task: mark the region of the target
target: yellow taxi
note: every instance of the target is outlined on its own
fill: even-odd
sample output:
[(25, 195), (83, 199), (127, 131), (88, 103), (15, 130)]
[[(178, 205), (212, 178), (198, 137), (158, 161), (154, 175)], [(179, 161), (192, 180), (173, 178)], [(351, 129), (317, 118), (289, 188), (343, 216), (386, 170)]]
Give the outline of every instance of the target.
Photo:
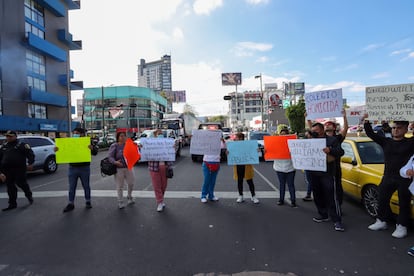
[[(384, 157), (382, 148), (376, 143), (369, 138), (365, 137), (349, 137), (342, 142), (342, 147), (345, 153), (341, 158), (342, 182), (344, 193), (360, 200), (363, 204), (368, 214), (374, 217), (377, 215), (379, 202), (378, 199), (378, 186), (382, 178), (384, 169)], [(399, 211), (398, 198), (397, 192), (395, 192), (392, 197), (390, 204), (393, 213), (398, 214)], [(414, 209), (412, 205), (412, 216), (414, 219)]]

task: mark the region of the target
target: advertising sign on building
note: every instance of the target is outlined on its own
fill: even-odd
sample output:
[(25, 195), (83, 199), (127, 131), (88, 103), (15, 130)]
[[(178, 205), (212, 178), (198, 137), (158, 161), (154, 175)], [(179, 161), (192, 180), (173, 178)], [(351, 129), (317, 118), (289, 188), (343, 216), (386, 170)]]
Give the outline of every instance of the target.
[(186, 103), (186, 92), (185, 90), (181, 90), (179, 91), (165, 91), (167, 98), (171, 100), (171, 102), (176, 103)]
[(232, 85), (241, 85), (242, 81), (242, 78), (241, 73), (222, 73), (222, 84), (223, 86)]
[(410, 121), (414, 120), (414, 83), (409, 84), (405, 84), (370, 87), (366, 87), (366, 106), (369, 120), (385, 120), (389, 121), (400, 120)]

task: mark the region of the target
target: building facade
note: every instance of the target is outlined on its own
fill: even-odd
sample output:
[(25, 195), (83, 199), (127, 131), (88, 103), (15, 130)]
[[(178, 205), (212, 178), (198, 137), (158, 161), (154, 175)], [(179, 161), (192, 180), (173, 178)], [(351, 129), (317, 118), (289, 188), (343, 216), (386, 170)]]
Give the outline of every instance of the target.
[(138, 87), (146, 87), (151, 89), (158, 93), (162, 91), (172, 91), (171, 59), (171, 55), (164, 55), (160, 60), (154, 61), (148, 63), (143, 59), (140, 60), (140, 64), (138, 66)]
[(68, 29), (68, 10), (80, 9), (80, 1), (64, 0), (57, 1), (43, 0), (2, 0), (0, 5), (0, 133), (10, 129), (23, 133), (41, 133), (51, 136), (67, 133), (73, 128), (70, 114), (75, 111), (70, 102), (70, 91), (84, 88), (82, 82), (71, 82), (74, 72), (70, 70), (69, 51), (82, 49), (82, 41), (73, 41)]
[(114, 133), (118, 131), (125, 131), (130, 134), (134, 133), (138, 133), (145, 129), (150, 129), (158, 124), (166, 111), (167, 100), (159, 94), (148, 88), (143, 87), (125, 86), (112, 86), (106, 87), (85, 88), (84, 90), (82, 123), (85, 128), (103, 135)]

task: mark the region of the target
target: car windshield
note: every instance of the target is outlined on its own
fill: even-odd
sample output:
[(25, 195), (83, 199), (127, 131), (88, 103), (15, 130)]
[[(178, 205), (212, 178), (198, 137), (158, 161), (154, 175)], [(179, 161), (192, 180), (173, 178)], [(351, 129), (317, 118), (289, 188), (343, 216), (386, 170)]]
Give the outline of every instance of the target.
[(250, 140), (264, 140), (264, 138), (262, 137), (266, 136), (270, 136), (270, 134), (268, 133), (251, 133), (250, 136)]
[(368, 141), (370, 142), (359, 142), (357, 143), (357, 147), (360, 157), (362, 163), (365, 164), (383, 164), (384, 162), (384, 155), (381, 146), (376, 143), (372, 141)]

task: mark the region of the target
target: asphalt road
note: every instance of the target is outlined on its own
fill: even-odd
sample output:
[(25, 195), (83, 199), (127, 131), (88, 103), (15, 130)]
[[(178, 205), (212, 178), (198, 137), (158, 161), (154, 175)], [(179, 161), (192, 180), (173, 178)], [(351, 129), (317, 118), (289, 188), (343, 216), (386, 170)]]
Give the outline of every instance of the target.
[[(269, 161), (255, 166), (255, 184), (260, 204), (255, 205), (248, 200), (241, 204), (236, 203), (237, 191), (236, 184), (232, 177), (232, 167), (223, 164), (218, 176), (216, 190), (220, 202), (203, 204), (199, 200), (202, 178), (201, 163), (193, 163), (186, 147), (175, 165), (174, 178), (170, 180), (166, 195), (166, 210), (161, 213), (156, 212), (156, 205), (148, 171), (145, 163), (135, 167), (136, 179), (135, 191), (136, 203), (122, 210), (118, 209), (114, 182), (112, 177), (101, 177), (98, 166), (106, 151), (93, 158), (91, 179), (93, 208), (89, 210), (84, 209), (83, 191), (79, 183), (74, 212), (61, 213), (67, 202), (67, 165), (60, 165), (56, 174), (46, 175), (40, 172), (30, 173), (29, 182), (34, 193), (35, 203), (30, 206), (20, 192), (17, 210), (0, 213), (0, 275), (230, 275), (414, 275), (414, 258), (406, 254), (407, 249), (414, 244), (412, 233), (405, 239), (395, 239), (391, 237), (393, 227), (386, 231), (372, 232), (366, 228), (373, 221), (358, 202), (347, 198), (343, 205), (345, 232), (334, 232), (332, 222), (318, 224), (311, 220), (316, 213), (314, 203), (299, 200), (305, 193), (303, 174), (299, 171), (296, 176), (296, 183), (299, 208), (276, 205), (278, 196), (276, 175)], [(7, 206), (7, 196), (4, 185), (0, 187), (0, 206)], [(249, 191), (245, 183), (245, 195), (248, 199)]]

